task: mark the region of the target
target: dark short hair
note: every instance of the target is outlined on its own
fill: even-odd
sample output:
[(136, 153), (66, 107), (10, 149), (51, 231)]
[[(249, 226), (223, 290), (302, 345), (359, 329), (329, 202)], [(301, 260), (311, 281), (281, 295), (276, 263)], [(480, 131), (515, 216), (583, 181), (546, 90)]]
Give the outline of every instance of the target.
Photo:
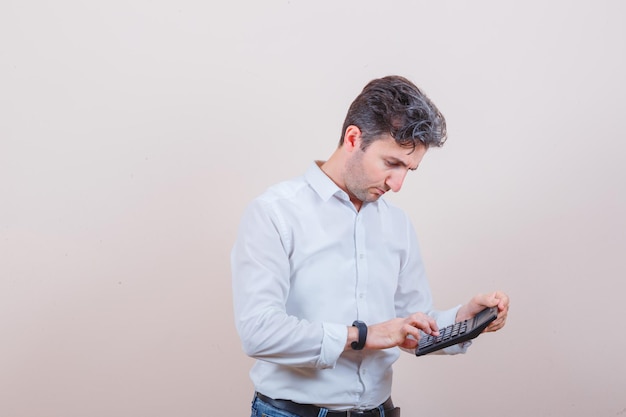
[(414, 148), (419, 144), (438, 147), (442, 146), (446, 139), (446, 127), (445, 118), (425, 94), (410, 81), (403, 77), (394, 75), (372, 80), (366, 85), (362, 91), (352, 103), (346, 115), (339, 144), (341, 146), (348, 126), (355, 125), (361, 130), (363, 142), (362, 149), (366, 148), (375, 140), (386, 134), (391, 135), (399, 145)]

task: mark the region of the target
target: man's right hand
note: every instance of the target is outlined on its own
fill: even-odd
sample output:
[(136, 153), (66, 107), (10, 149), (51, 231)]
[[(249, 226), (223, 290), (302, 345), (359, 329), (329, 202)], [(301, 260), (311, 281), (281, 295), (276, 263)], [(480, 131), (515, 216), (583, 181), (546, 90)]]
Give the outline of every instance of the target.
[[(413, 349), (417, 347), (420, 336), (420, 330), (427, 334), (439, 335), (438, 327), (434, 319), (423, 313), (415, 313), (405, 318), (397, 318), (384, 322), (368, 326), (368, 332), (365, 344), (365, 349), (384, 349), (398, 346), (402, 348)], [(358, 340), (358, 330), (354, 327), (348, 327), (348, 339), (346, 343), (346, 349), (350, 349), (351, 343)]]

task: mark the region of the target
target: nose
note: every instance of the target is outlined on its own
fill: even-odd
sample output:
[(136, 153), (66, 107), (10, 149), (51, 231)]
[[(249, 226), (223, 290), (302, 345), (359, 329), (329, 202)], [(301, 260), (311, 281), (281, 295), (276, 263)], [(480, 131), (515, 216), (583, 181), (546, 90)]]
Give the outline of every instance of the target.
[(388, 187), (394, 192), (400, 191), (407, 173), (407, 170), (394, 170), (389, 176), (385, 182)]

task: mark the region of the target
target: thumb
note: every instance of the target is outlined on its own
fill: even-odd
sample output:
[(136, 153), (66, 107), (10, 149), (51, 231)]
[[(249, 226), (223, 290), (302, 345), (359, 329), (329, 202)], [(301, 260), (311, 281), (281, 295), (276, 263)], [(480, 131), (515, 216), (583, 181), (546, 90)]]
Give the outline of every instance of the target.
[(499, 304), (499, 299), (497, 296), (497, 291), (493, 291), (495, 292), (485, 294), (481, 294), (476, 298), (478, 298), (477, 303), (485, 307), (493, 307)]

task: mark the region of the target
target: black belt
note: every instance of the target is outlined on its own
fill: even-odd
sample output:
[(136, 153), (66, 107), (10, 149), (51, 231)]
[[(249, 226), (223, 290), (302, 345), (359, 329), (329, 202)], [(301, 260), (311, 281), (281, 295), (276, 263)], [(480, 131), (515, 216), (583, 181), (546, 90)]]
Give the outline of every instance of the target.
[[(308, 404), (301, 404), (288, 400), (279, 400), (270, 398), (258, 392), (254, 395), (264, 402), (274, 407), (302, 417), (317, 417), (321, 408), (317, 406)], [(370, 410), (329, 411), (325, 414), (329, 417), (349, 417), (353, 416), (360, 417), (375, 417), (381, 415), (378, 407)], [(390, 398), (382, 404), (384, 410), (392, 410), (394, 407), (392, 400)]]

